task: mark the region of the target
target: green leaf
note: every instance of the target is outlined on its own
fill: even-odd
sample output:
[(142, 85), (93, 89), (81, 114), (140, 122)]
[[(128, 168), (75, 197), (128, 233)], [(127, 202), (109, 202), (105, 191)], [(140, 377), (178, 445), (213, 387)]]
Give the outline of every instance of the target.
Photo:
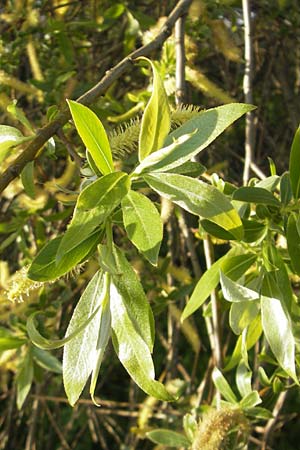
[(30, 390), (32, 384), (33, 378), (33, 364), (31, 348), (29, 347), (25, 355), (18, 368), (16, 377), (17, 395), (17, 406), (20, 411), (28, 394)]
[(246, 219), (242, 219), (242, 221), (244, 229), (244, 234), (243, 241), (249, 243), (256, 242), (259, 240), (263, 238), (267, 231), (267, 226), (263, 223), (258, 222), (252, 219), (250, 220)]
[(248, 408), (244, 407), (243, 409), (246, 415), (250, 417), (252, 417), (258, 420), (262, 419), (263, 420), (267, 420), (273, 418), (273, 416), (271, 412), (265, 408), (259, 407)]
[(201, 277), (194, 290), (190, 299), (184, 309), (181, 319), (182, 321), (195, 312), (205, 301), (209, 296), (214, 288), (218, 285), (220, 277), (220, 269), (232, 279), (237, 279), (246, 272), (248, 268), (252, 265), (256, 258), (254, 254), (249, 253), (244, 255), (230, 256), (230, 253), (225, 255), (214, 263)]
[(291, 200), (293, 195), (292, 193), (292, 189), (291, 185), (290, 176), (288, 172), (286, 172), (281, 176), (280, 185), (280, 199), (284, 206), (287, 206)]
[(146, 433), (146, 437), (152, 441), (152, 442), (170, 447), (174, 447), (178, 448), (182, 447), (189, 448), (191, 444), (190, 440), (183, 434), (166, 429), (156, 429)]
[(170, 401), (175, 400), (162, 384), (154, 379), (155, 376), (153, 363), (149, 347), (146, 343), (129, 314), (128, 308), (113, 279), (110, 290), (110, 294), (112, 325), (112, 339), (114, 347), (120, 361), (136, 384), (149, 395), (164, 401)]
[(134, 325), (136, 330), (143, 339), (152, 353), (154, 341), (154, 320), (152, 311), (142, 286), (136, 274), (131, 265), (126, 258), (122, 251), (115, 246), (113, 246), (113, 254), (115, 265), (115, 270), (112, 274), (115, 286), (120, 296), (129, 316), (131, 321)]
[(251, 323), (255, 318), (258, 314), (259, 310), (258, 301), (244, 302), (232, 303), (230, 310), (229, 319), (230, 326), (234, 333), (238, 335), (241, 334), (244, 329), (251, 324)]
[(289, 168), (291, 185), (293, 194), (295, 199), (298, 199), (300, 196), (300, 126), (299, 126), (294, 136), (292, 144), (290, 153)]
[(271, 275), (266, 272), (263, 282), (261, 300), (261, 309), (263, 330), (267, 340), (274, 355), (282, 368), (298, 383), (295, 371), (295, 339), (293, 335), (291, 320), (281, 300), (281, 294)]
[(4, 160), (7, 155), (9, 150), (13, 147), (21, 144), (33, 138), (31, 137), (26, 137), (17, 129), (13, 127), (5, 125), (0, 125), (0, 163)]
[(21, 347), (26, 341), (26, 339), (18, 337), (9, 330), (3, 327), (0, 327), (0, 352)]
[(54, 280), (64, 275), (68, 272), (75, 266), (84, 260), (87, 256), (95, 247), (99, 239), (99, 232), (96, 232), (80, 243), (69, 252), (62, 256), (58, 263), (56, 261), (57, 252), (62, 240), (62, 236), (49, 241), (40, 251), (33, 261), (27, 273), (28, 278), (33, 280), (42, 282), (47, 281)]
[[(105, 341), (99, 345), (98, 337), (101, 336), (102, 331), (100, 327), (101, 323), (101, 310), (102, 304), (106, 302), (109, 290), (108, 274), (104, 275), (102, 271), (98, 271), (94, 276), (83, 293), (74, 311), (66, 332), (66, 337), (72, 336), (81, 327), (83, 323), (89, 321), (88, 325), (74, 337), (72, 340), (65, 344), (63, 356), (63, 381), (67, 397), (72, 406), (76, 403), (88, 379), (99, 360), (99, 352), (102, 356), (106, 346), (110, 332), (110, 323), (108, 324), (109, 334), (105, 328)], [(96, 316), (92, 313), (98, 310)]]
[(260, 187), (246, 187), (246, 186), (238, 189), (234, 192), (232, 197), (234, 201), (235, 200), (258, 204), (268, 205), (272, 206), (279, 207), (280, 205), (279, 201), (274, 196), (272, 193), (265, 189)]
[(153, 72), (153, 88), (151, 97), (146, 107), (142, 118), (139, 139), (139, 161), (144, 160), (146, 156), (154, 152), (163, 146), (164, 141), (170, 130), (171, 121), (169, 104), (168, 103), (168, 99), (160, 76), (154, 63), (146, 58), (142, 57), (138, 60), (143, 60), (150, 64)]
[(62, 367), (61, 363), (57, 358), (47, 351), (34, 346), (32, 350), (33, 357), (35, 362), (40, 366), (46, 370), (56, 373), (61, 374), (62, 372)]
[(142, 254), (148, 259), (151, 264), (156, 266), (160, 247), (163, 236), (163, 225), (159, 214), (153, 203), (146, 196), (134, 191), (130, 191), (122, 201), (122, 208), (124, 225), (129, 238)]
[[(252, 348), (258, 340), (261, 335), (262, 331), (261, 319), (258, 314), (249, 325), (248, 330), (243, 330), (247, 332), (246, 339), (246, 351)], [(224, 371), (228, 371), (237, 365), (242, 358), (243, 335), (240, 335), (238, 339), (235, 347), (231, 357), (229, 361), (225, 366)]]
[[(248, 395), (252, 393), (252, 388), (251, 383), (252, 373), (243, 361), (241, 361), (238, 366), (236, 373), (236, 384), (240, 393), (242, 397), (246, 397)], [(254, 406), (256, 405), (251, 405)]]
[(223, 273), (220, 270), (220, 281), (222, 289), (223, 294), (225, 299), (230, 302), (246, 302), (260, 299), (259, 298), (259, 294), (256, 292), (246, 287), (241, 285), (234, 281), (233, 281)]
[(256, 183), (255, 186), (256, 187), (262, 188), (272, 192), (273, 191), (275, 190), (280, 180), (280, 177), (276, 175), (275, 175), (268, 177)]
[(165, 147), (148, 156), (136, 170), (135, 173), (141, 173), (148, 168), (151, 172), (158, 171), (167, 171), (179, 166), (189, 160), (205, 148), (219, 136), (226, 128), (243, 115), (256, 108), (252, 105), (233, 103), (210, 109), (200, 113), (169, 134), (164, 144)]
[(198, 180), (186, 176), (168, 173), (159, 173), (155, 174), (151, 173), (144, 176), (145, 181), (158, 193), (190, 212), (210, 220), (233, 234), (238, 239), (242, 238), (243, 234), (243, 229), (241, 220), (237, 212), (225, 195), (213, 186)]
[(292, 212), (288, 219), (286, 235), (287, 241), (288, 250), (291, 260), (293, 270), (300, 276), (300, 238), (297, 227), (297, 220)]
[(217, 389), (226, 400), (231, 403), (237, 403), (237, 399), (236, 396), (229, 385), (227, 381), (218, 368), (215, 367), (212, 373), (212, 378), (215, 385)]
[(237, 239), (231, 233), (225, 230), (221, 227), (215, 223), (207, 219), (202, 219), (204, 220), (200, 220), (200, 225), (203, 229), (204, 231), (210, 235), (222, 240), (227, 240), (227, 241)]
[(261, 403), (262, 403), (262, 401), (260, 397), (258, 392), (255, 390), (246, 395), (240, 402), (241, 409), (242, 408), (252, 408)]
[(114, 171), (111, 149), (106, 132), (101, 122), (94, 112), (85, 106), (72, 100), (68, 100), (68, 104), (77, 130), (83, 142), (87, 148), (100, 172), (104, 174), (108, 174)]
[(56, 257), (57, 262), (58, 262), (82, 242), (86, 239), (98, 228), (102, 225), (112, 212), (120, 203), (122, 199), (127, 193), (130, 187), (130, 179), (127, 174), (120, 172), (114, 172), (99, 179), (86, 187), (80, 194), (77, 200), (76, 206), (73, 217), (63, 238), (58, 249)]
[(27, 163), (21, 173), (21, 180), (24, 187), (24, 189), (26, 193), (30, 198), (35, 199), (35, 195), (34, 174), (34, 161), (30, 161), (32, 162)]
[(57, 349), (64, 346), (65, 344), (69, 342), (73, 339), (87, 327), (99, 311), (100, 307), (97, 307), (93, 313), (88, 319), (81, 323), (79, 327), (71, 334), (62, 339), (51, 340), (46, 338), (40, 334), (35, 324), (35, 318), (37, 314), (42, 314), (41, 310), (33, 313), (28, 317), (26, 325), (27, 332), (32, 342), (39, 348), (46, 350), (50, 350)]
[(179, 166), (174, 168), (167, 172), (174, 173), (189, 176), (193, 178), (199, 177), (201, 175), (207, 170), (205, 166), (198, 162), (192, 161), (188, 161)]

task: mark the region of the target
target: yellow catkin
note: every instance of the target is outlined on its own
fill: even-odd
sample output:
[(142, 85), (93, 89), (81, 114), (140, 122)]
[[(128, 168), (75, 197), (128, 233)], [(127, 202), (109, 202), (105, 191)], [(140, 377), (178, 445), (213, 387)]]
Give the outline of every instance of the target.
[(199, 423), (199, 425), (192, 445), (191, 450), (233, 450), (228, 448), (228, 436), (235, 428), (241, 439), (245, 439), (248, 435), (249, 431), (249, 426), (248, 421), (241, 410), (236, 408), (226, 408), (219, 410), (212, 410), (205, 414), (203, 416)]

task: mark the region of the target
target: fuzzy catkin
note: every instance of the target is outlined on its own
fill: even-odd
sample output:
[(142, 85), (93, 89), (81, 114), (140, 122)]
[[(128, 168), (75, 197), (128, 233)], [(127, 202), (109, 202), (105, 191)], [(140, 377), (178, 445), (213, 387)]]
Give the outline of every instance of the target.
[(241, 410), (232, 408), (226, 408), (219, 410), (212, 410), (205, 414), (203, 416), (199, 423), (191, 449), (192, 450), (227, 450), (228, 435), (234, 428), (238, 428), (238, 432), (244, 437), (248, 435), (248, 421)]

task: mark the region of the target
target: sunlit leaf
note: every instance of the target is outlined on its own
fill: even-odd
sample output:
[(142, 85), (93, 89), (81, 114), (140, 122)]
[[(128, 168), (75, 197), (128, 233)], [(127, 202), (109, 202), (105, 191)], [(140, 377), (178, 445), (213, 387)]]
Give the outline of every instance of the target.
[(253, 290), (241, 285), (234, 281), (233, 281), (223, 273), (220, 270), (220, 281), (222, 289), (223, 294), (225, 299), (230, 302), (246, 302), (260, 299), (259, 298), (259, 294)]
[(139, 140), (139, 159), (140, 161), (144, 160), (146, 156), (154, 152), (163, 146), (164, 141), (170, 130), (171, 121), (168, 100), (163, 84), (158, 71), (154, 63), (148, 59), (143, 57), (141, 59), (151, 65), (153, 76), (153, 88), (151, 97), (145, 109), (142, 119)]
[[(108, 294), (109, 287), (104, 276), (102, 271), (98, 271), (94, 276), (83, 293), (74, 311), (66, 332), (66, 338), (75, 333), (82, 324), (90, 319), (94, 311), (98, 309), (97, 313), (89, 322), (72, 340), (65, 344), (63, 356), (63, 380), (66, 393), (69, 401), (72, 406), (76, 403), (88, 379), (97, 363), (99, 354), (98, 337), (102, 331), (100, 328), (101, 318), (101, 314), (100, 309)], [(99, 352), (103, 353), (102, 346)], [(105, 344), (107, 344), (107, 338)]]
[(295, 339), (293, 335), (291, 320), (280, 299), (281, 294), (271, 275), (266, 274), (263, 281), (261, 300), (261, 309), (263, 330), (267, 340), (274, 355), (283, 369), (298, 383), (295, 371)]
[(158, 193), (190, 212), (210, 220), (233, 234), (238, 239), (242, 238), (243, 234), (243, 229), (241, 220), (237, 212), (225, 195), (213, 186), (199, 180), (181, 175), (166, 173), (149, 174), (144, 176), (145, 181)]
[(221, 394), (228, 402), (233, 403), (237, 403), (237, 399), (229, 384), (219, 369), (215, 367), (212, 373), (212, 378), (215, 385), (218, 390)]
[(251, 203), (267, 205), (278, 207), (281, 205), (278, 200), (271, 192), (266, 189), (259, 187), (248, 187), (244, 186), (234, 191), (232, 199), (235, 200), (242, 201)]
[(24, 189), (27, 195), (33, 199), (35, 198), (35, 194), (34, 175), (34, 161), (30, 161), (32, 162), (27, 163), (21, 173), (21, 180), (24, 187)]
[(159, 251), (163, 235), (163, 225), (159, 214), (153, 203), (145, 196), (135, 191), (131, 191), (122, 199), (122, 208), (124, 225), (129, 238), (142, 254), (148, 259), (151, 264), (156, 265)]
[(113, 280), (111, 284), (110, 295), (112, 323), (112, 339), (115, 350), (120, 361), (136, 384), (149, 395), (159, 399), (169, 401), (174, 400), (172, 396), (161, 383), (154, 379), (154, 366), (149, 348), (140, 333), (136, 328), (135, 324), (131, 318), (128, 311), (127, 306), (121, 294), (115, 285)]
[(146, 170), (151, 172), (158, 171), (167, 171), (179, 166), (189, 160), (205, 148), (219, 136), (226, 128), (243, 115), (256, 108), (252, 105), (233, 103), (200, 112), (199, 114), (188, 121), (171, 133), (164, 142), (164, 148), (161, 149), (145, 158), (135, 172), (140, 173)]
[(69, 107), (77, 130), (83, 142), (91, 154), (94, 161), (101, 173), (105, 175), (114, 171), (112, 156), (110, 146), (106, 132), (101, 122), (94, 112), (85, 106), (72, 100), (68, 100)]
[(17, 373), (16, 377), (17, 397), (17, 406), (20, 411), (26, 399), (31, 387), (33, 379), (33, 364), (31, 348), (29, 347), (26, 352), (25, 356), (21, 361)]

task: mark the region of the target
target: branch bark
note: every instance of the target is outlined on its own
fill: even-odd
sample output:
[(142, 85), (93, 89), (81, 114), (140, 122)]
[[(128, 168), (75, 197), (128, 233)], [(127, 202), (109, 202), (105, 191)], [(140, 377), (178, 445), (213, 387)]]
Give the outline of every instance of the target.
[[(107, 71), (104, 77), (92, 88), (76, 100), (85, 105), (90, 105), (106, 91), (108, 87), (122, 75), (125, 71), (131, 67), (134, 60), (141, 56), (147, 56), (156, 49), (160, 48), (171, 34), (177, 19), (186, 14), (192, 1), (193, 0), (180, 0), (168, 17), (164, 25), (157, 36), (149, 43), (132, 52), (111, 69)], [(35, 159), (39, 151), (50, 138), (55, 135), (58, 130), (70, 119), (70, 114), (66, 108), (59, 113), (56, 119), (37, 131), (36, 137), (25, 147), (23, 151), (3, 174), (0, 179), (0, 193), (19, 175), (27, 163)]]

